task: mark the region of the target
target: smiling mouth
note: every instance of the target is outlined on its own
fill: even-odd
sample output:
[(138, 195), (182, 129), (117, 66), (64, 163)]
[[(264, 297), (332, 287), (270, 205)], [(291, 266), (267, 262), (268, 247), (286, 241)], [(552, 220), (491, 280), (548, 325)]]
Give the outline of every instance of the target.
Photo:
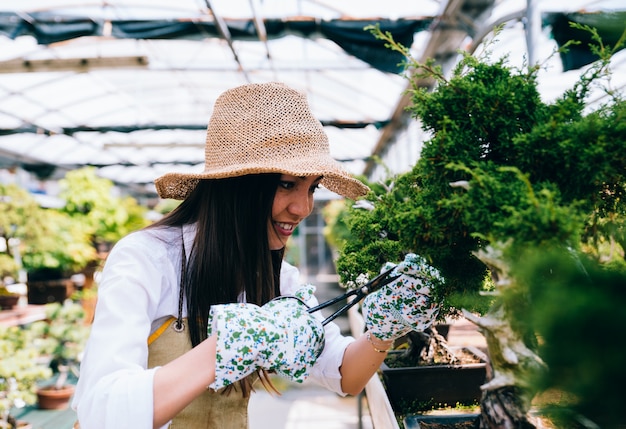
[(290, 233), (293, 231), (294, 227), (294, 225), (292, 224), (280, 222), (275, 222), (275, 225), (282, 230), (286, 232)]

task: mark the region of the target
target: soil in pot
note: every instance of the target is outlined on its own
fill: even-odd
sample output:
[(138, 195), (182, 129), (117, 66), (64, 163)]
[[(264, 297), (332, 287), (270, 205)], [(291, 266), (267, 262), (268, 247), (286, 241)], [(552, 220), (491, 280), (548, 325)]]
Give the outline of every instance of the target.
[(38, 404), (40, 409), (56, 410), (68, 408), (70, 399), (74, 392), (76, 386), (70, 385), (65, 385), (60, 388), (56, 388), (55, 386), (48, 386), (40, 388), (37, 392), (38, 400)]
[(406, 429), (474, 429), (478, 414), (470, 414), (468, 415), (433, 416), (421, 416), (417, 415), (405, 417), (404, 424)]
[(476, 424), (472, 421), (465, 421), (467, 422), (449, 423), (432, 422), (430, 423), (424, 422), (420, 423), (419, 429), (474, 429)]

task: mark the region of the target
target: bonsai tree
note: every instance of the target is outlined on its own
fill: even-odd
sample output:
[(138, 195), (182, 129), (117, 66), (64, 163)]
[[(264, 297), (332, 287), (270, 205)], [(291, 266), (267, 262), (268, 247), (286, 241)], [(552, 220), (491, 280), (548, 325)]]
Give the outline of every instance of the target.
[[(16, 256), (20, 257), (28, 269), (30, 265), (45, 266), (58, 266), (59, 262), (53, 257), (39, 256), (48, 254), (43, 250), (52, 245), (56, 245), (56, 241), (51, 238), (49, 243), (46, 243), (46, 238), (54, 236), (56, 225), (52, 219), (47, 219), (45, 210), (41, 208), (33, 197), (24, 189), (14, 184), (0, 184), (0, 237), (6, 244), (6, 253), (2, 254), (4, 262), (3, 266), (16, 273), (20, 267), (6, 265), (16, 260)], [(17, 246), (9, 245), (16, 242), (20, 244)], [(21, 255), (15, 254), (16, 249)]]
[(8, 283), (12, 283), (18, 276), (19, 267), (13, 256), (7, 253), (0, 253), (0, 310), (6, 308), (4, 307), (10, 308), (17, 303), (20, 295), (17, 293), (10, 291), (7, 287)]
[(73, 221), (70, 216), (54, 209), (39, 209), (38, 216), (42, 216), (37, 231), (30, 239), (24, 239), (22, 244), (23, 250), (23, 264), (29, 275), (29, 280), (69, 278), (73, 274), (79, 272), (91, 261), (97, 258), (96, 252), (91, 244), (88, 230), (82, 225)]
[[(440, 270), (427, 253), (420, 253), (409, 243), (404, 242), (401, 238), (402, 227), (396, 228), (394, 217), (402, 215), (406, 210), (408, 175), (388, 179), (385, 183), (367, 183), (372, 190), (365, 201), (361, 201), (335, 214), (331, 224), (332, 228), (328, 233), (338, 245), (337, 271), (343, 284), (350, 288), (357, 287), (377, 275), (385, 262), (400, 262), (406, 253), (417, 253), (426, 258), (429, 263)], [(435, 324), (423, 332), (412, 331), (405, 336), (404, 351), (401, 355), (393, 355), (393, 363), (389, 357), (387, 362), (390, 366), (407, 365), (425, 365), (447, 363), (456, 363), (457, 355), (447, 348), (445, 338), (439, 334)], [(463, 288), (461, 285), (450, 283), (446, 280), (445, 289), (439, 287), (431, 290), (431, 298), (441, 306), (437, 317), (442, 320), (448, 317), (456, 317), (461, 314), (456, 305), (460, 305), (461, 293), (466, 293), (465, 289), (457, 294), (453, 288)], [(489, 301), (474, 294), (470, 299), (466, 294), (463, 303), (477, 311), (486, 309)], [(403, 226), (411, 228), (414, 221), (402, 221)], [(475, 285), (476, 290), (487, 287), (478, 281)]]
[[(24, 189), (14, 184), (5, 185), (0, 183), (0, 237), (8, 244), (14, 241), (19, 242), (18, 248), (21, 263), (26, 271), (45, 270), (71, 273), (79, 269), (96, 256), (90, 244), (83, 228), (72, 221), (70, 217), (56, 210), (41, 208), (35, 199)], [(15, 260), (14, 246), (7, 245), (7, 253), (3, 255)]]
[(28, 276), (29, 283), (52, 280), (53, 284), (49, 285), (41, 283), (29, 290), (29, 298), (34, 303), (45, 303), (52, 299), (61, 301), (67, 297), (68, 280), (73, 274), (83, 272), (86, 277), (85, 288), (91, 284), (93, 272), (104, 257), (109, 246), (131, 231), (147, 225), (146, 208), (140, 206), (134, 198), (115, 196), (112, 181), (96, 177), (94, 169), (86, 168), (69, 172), (61, 182), (61, 196), (65, 201), (65, 205), (59, 209), (45, 209), (39, 206), (33, 196), (17, 185), (0, 185), (0, 239), (4, 239), (6, 243), (19, 242), (19, 246), (7, 246), (7, 254), (0, 254), (3, 262), (16, 257), (13, 249), (19, 249), (19, 259)]
[(0, 428), (17, 428), (17, 422), (11, 415), (11, 410), (35, 403), (37, 399), (36, 395), (37, 383), (51, 376), (50, 369), (38, 361), (39, 350), (29, 330), (18, 327), (8, 327), (0, 326), (0, 366)]
[[(537, 333), (541, 332), (538, 319), (521, 315), (533, 308), (535, 295), (530, 292), (545, 288), (546, 284), (528, 285), (539, 277), (523, 276), (529, 257), (540, 249), (557, 249), (578, 260), (583, 253), (607, 270), (624, 263), (624, 250), (626, 149), (625, 104), (621, 96), (606, 85), (607, 102), (593, 111), (588, 111), (586, 101), (593, 85), (602, 81), (610, 85), (610, 57), (617, 47), (605, 47), (591, 28), (600, 60), (584, 73), (576, 85), (551, 104), (543, 101), (537, 89), (537, 66), (521, 71), (508, 66), (505, 58), (494, 61), (464, 55), (448, 79), (432, 61), (422, 65), (411, 59), (406, 48), (394, 42), (390, 35), (373, 28), (373, 33), (407, 56), (412, 74), (412, 113), (432, 137), (425, 142), (419, 160), (411, 171), (393, 178), (372, 192), (368, 209), (351, 208), (347, 222), (353, 234), (339, 255), (338, 270), (344, 282), (356, 281), (359, 275), (376, 273), (384, 261), (397, 261), (409, 250), (423, 256), (442, 273), (446, 283), (434, 292), (444, 314), (454, 314), (465, 307), (464, 315), (480, 326), (487, 340), (493, 377), (484, 385), (478, 427), (534, 427), (527, 412), (539, 386), (536, 380), (544, 380), (551, 371), (541, 353), (554, 349), (540, 346)], [(490, 307), (481, 309), (473, 298), (483, 289), (492, 289)], [(433, 90), (421, 87), (419, 83), (424, 76), (437, 82)], [(578, 421), (588, 421), (593, 416), (584, 416)], [(567, 390), (566, 382), (555, 386)]]
[(96, 177), (94, 169), (89, 167), (69, 172), (60, 182), (61, 191), (59, 196), (66, 202), (60, 209), (42, 209), (29, 193), (16, 185), (0, 185), (0, 234), (5, 240), (19, 239), (23, 266), (29, 272), (29, 279), (36, 280), (41, 277), (63, 278), (84, 270), (87, 266), (99, 263), (98, 249), (103, 245), (110, 245), (131, 231), (145, 226), (149, 221), (144, 217), (146, 209), (138, 204), (134, 198), (116, 196), (112, 181)]
[(81, 305), (70, 300), (66, 300), (63, 304), (59, 303), (46, 304), (46, 320), (34, 322), (30, 328), (34, 336), (42, 342), (41, 352), (50, 358), (50, 367), (54, 372), (59, 374), (52, 388), (60, 389), (66, 386), (70, 371), (78, 378), (80, 363), (90, 329), (85, 320), (85, 311)]
[(95, 169), (91, 167), (85, 167), (67, 173), (64, 179), (60, 181), (60, 197), (66, 202), (61, 212), (69, 215), (73, 222), (82, 225), (89, 236), (93, 246), (97, 249), (105, 249), (127, 234), (148, 224), (146, 217), (146, 208), (139, 205), (135, 199), (129, 196), (121, 197), (114, 194), (114, 186), (112, 181), (96, 176)]

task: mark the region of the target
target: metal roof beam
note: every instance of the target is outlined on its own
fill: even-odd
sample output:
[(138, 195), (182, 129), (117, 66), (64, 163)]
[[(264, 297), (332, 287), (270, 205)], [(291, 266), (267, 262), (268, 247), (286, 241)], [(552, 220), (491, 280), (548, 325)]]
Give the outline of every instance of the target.
[[(454, 56), (468, 35), (467, 25), (461, 26), (457, 25), (457, 19), (466, 20), (466, 16), (471, 16), (475, 20), (492, 9), (496, 0), (451, 0), (446, 5), (441, 15), (434, 21), (430, 30), (431, 35), (427, 44), (418, 61), (425, 64), (428, 59), (435, 59), (439, 64), (447, 65)], [(365, 164), (364, 175), (368, 176), (376, 166), (376, 158), (385, 152), (387, 148), (393, 141), (394, 136), (406, 127), (407, 118), (411, 115), (405, 110), (411, 104), (411, 97), (410, 90), (413, 84), (409, 84), (399, 100), (388, 124), (381, 133), (378, 141), (372, 153), (372, 158)], [(416, 82), (419, 87), (432, 88), (435, 82), (430, 78), (423, 78)]]
[(79, 73), (100, 69), (113, 69), (148, 68), (149, 59), (145, 56), (129, 56), (125, 57), (102, 57), (80, 58), (32, 59), (16, 59), (0, 62), (0, 73), (15, 73), (48, 72), (71, 71)]
[[(78, 133), (106, 133), (110, 132), (129, 133), (148, 130), (152, 131), (167, 130), (206, 130), (207, 124), (148, 124), (109, 126), (86, 126), (64, 127), (54, 130), (32, 124), (10, 129), (0, 129), (0, 136), (29, 133), (33, 134), (48, 135), (59, 135), (59, 134), (71, 136)], [(376, 121), (354, 121), (332, 120), (321, 120), (322, 125), (332, 127), (343, 129), (361, 129), (371, 125), (377, 128), (383, 128), (390, 122), (386, 120)]]

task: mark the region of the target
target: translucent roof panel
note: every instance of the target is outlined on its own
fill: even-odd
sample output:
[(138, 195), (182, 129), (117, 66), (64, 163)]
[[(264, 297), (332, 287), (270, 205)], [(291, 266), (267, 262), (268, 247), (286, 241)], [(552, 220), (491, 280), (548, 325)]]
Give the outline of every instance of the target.
[[(153, 179), (168, 171), (202, 171), (203, 163), (204, 132), (216, 97), (228, 88), (251, 82), (281, 81), (306, 93), (312, 109), (329, 134), (332, 155), (354, 174), (362, 174), (366, 163), (375, 151), (386, 126), (391, 122), (408, 85), (398, 59), (363, 27), (375, 23), (405, 41), (418, 58), (425, 52), (450, 55), (433, 47), (431, 36), (436, 28), (475, 36), (493, 13), (501, 16), (525, 9), (526, 0), (463, 0), (459, 2), (388, 0), (161, 0), (24, 0), (0, 3), (0, 166), (53, 164), (61, 172), (88, 164), (97, 167), (100, 175), (149, 195), (154, 194)], [(558, 0), (541, 3), (544, 11), (577, 10), (615, 7), (611, 1)], [(522, 57), (524, 46), (517, 37), (514, 42), (501, 41), (500, 47)], [(460, 43), (447, 51), (464, 47)]]

